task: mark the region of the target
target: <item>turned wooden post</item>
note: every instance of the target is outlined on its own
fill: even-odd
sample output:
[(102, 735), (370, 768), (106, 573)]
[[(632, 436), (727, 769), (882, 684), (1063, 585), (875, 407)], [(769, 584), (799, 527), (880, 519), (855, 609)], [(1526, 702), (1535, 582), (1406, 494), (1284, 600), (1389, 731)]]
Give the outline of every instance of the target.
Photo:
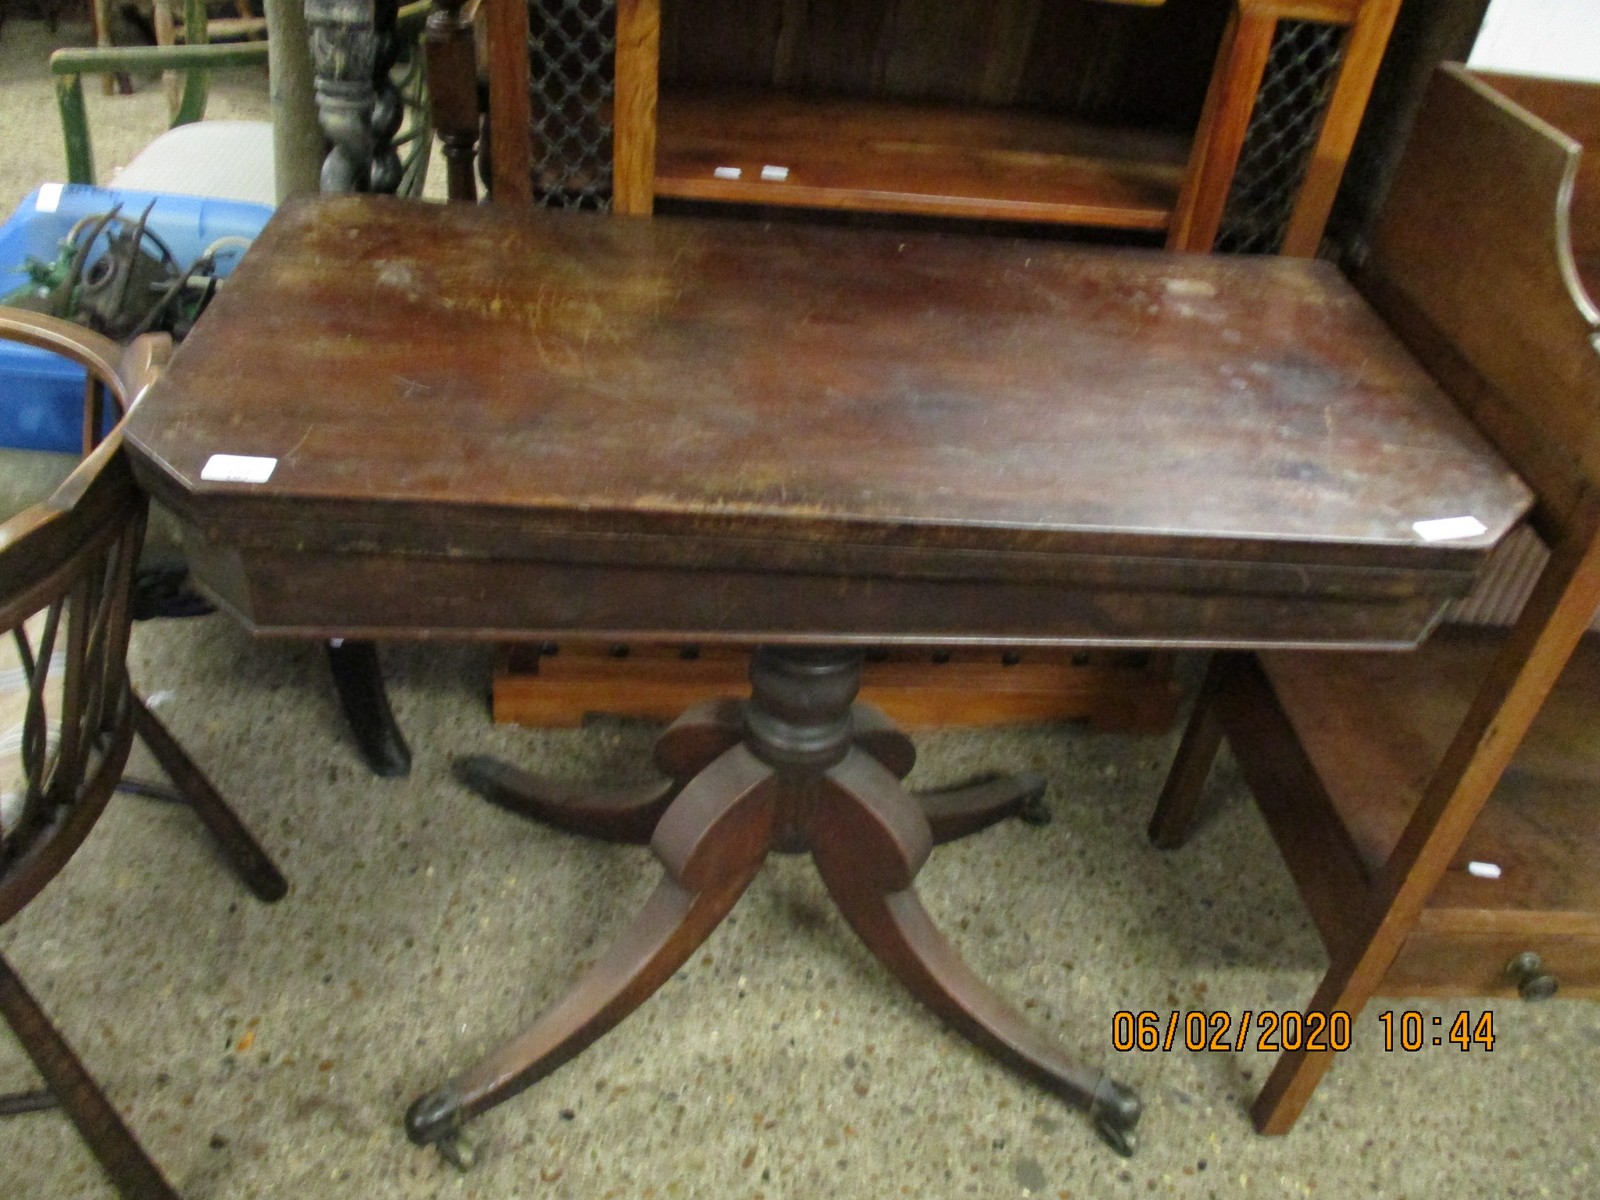
[(477, 0), (436, 0), (426, 24), (423, 42), (434, 127), (440, 139), (447, 168), (448, 198), (452, 201), (476, 202), (477, 196), (474, 166), (479, 130), (476, 57), (472, 26)]
[(322, 192), (396, 191), (402, 174), (393, 141), (403, 118), (403, 103), (389, 76), (396, 54), (394, 39), (396, 0), (306, 0), (306, 23), (309, 28), (319, 122), (332, 147), (322, 166), (320, 179)]
[(321, 167), (320, 185), (323, 192), (366, 191), (370, 178), (372, 151), (373, 69), (376, 56), (373, 0), (306, 0), (306, 20), (310, 35), (319, 124), (332, 146)]

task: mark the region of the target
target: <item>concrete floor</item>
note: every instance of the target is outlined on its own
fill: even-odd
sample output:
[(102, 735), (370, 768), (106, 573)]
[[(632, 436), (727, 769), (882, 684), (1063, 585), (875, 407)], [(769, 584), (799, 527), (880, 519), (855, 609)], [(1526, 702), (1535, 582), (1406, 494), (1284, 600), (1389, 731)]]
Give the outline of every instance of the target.
[[(1303, 1004), (1324, 966), (1318, 942), (1264, 830), (1226, 762), (1212, 783), (1220, 814), (1183, 852), (1155, 853), (1142, 835), (1173, 739), (1093, 736), (1067, 726), (924, 736), (915, 782), (939, 783), (981, 768), (1034, 767), (1049, 776), (1054, 823), (1040, 830), (1012, 822), (935, 853), (920, 881), (927, 906), (980, 974), (1071, 1050), (1140, 1089), (1147, 1106), (1138, 1156), (1124, 1161), (1099, 1144), (1082, 1119), (950, 1036), (898, 989), (835, 916), (808, 861), (773, 860), (724, 927), (640, 1013), (559, 1073), (476, 1123), (481, 1161), (465, 1175), (406, 1142), (398, 1121), (407, 1103), (538, 1012), (623, 926), (657, 875), (646, 851), (593, 844), (530, 825), (477, 802), (447, 777), (452, 755), (486, 751), (568, 776), (628, 776), (645, 759), (653, 729), (609, 719), (572, 733), (498, 729), (486, 718), (487, 655), (477, 648), (406, 646), (386, 649), (396, 711), (416, 750), (409, 779), (377, 781), (352, 756), (315, 646), (251, 642), (223, 618), (145, 623), (136, 632), (132, 666), (139, 687), (277, 856), (293, 887), (279, 906), (259, 906), (226, 875), (187, 814), (121, 798), (62, 877), (0, 934), (0, 946), (78, 1048), (144, 1143), (190, 1200), (248, 1197), (767, 1197), (1190, 1197), (1579, 1198), (1600, 1195), (1600, 1006), (1580, 1001), (1495, 1005), (1495, 1050), (1384, 1053), (1376, 1013), (1390, 1007), (1446, 1017), (1479, 1001), (1375, 1004), (1289, 1138), (1255, 1136), (1244, 1108), (1272, 1064), (1262, 1053), (1114, 1052), (1111, 1026), (1118, 1010), (1254, 1012)], [(0, 40), (0, 207), (62, 171), (41, 27), (13, 20)], [(0, 1135), (0, 1197), (56, 1200), (110, 1195), (64, 1118), (47, 1113), (8, 1121)], [(160, 116), (152, 97), (91, 98), (98, 146), (134, 145)], [(0, 1088), (32, 1083), (22, 1055), (0, 1034)], [(230, 92), (214, 113), (254, 102)]]

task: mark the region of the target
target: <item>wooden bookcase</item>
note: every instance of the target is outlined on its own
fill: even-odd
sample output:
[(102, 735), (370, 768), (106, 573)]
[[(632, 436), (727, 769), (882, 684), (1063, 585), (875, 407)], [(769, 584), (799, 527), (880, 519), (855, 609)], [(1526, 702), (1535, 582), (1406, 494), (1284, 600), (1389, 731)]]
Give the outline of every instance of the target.
[[(1147, 5), (1091, 0), (747, 0), (595, 0), (615, 31), (589, 50), (607, 60), (611, 201), (618, 213), (647, 214), (668, 199), (1022, 221), (1142, 232), (1176, 250), (1215, 249), (1231, 208), (1263, 203), (1239, 191), (1269, 192), (1275, 227), (1268, 239), (1235, 247), (1304, 255), (1315, 252), (1400, 0), (1171, 0)], [(500, 130), (529, 129), (528, 71), (495, 92), (493, 193), (515, 203), (533, 198), (533, 148)], [(490, 6), (491, 44), (528, 45), (528, 9), (513, 3)], [(587, 0), (534, 0), (549, 4), (553, 31)], [(581, 53), (592, 28), (549, 50), (553, 59)]]

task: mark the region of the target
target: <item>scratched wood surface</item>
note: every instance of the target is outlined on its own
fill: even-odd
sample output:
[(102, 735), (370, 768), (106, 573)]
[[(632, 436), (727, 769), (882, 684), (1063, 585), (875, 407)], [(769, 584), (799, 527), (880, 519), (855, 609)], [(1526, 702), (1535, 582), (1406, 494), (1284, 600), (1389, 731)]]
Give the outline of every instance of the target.
[[(1095, 251), (1010, 241), (716, 222), (631, 221), (351, 198), (291, 204), (280, 212), (132, 421), (128, 435), (148, 482), (212, 541), (339, 555), (361, 550), (453, 560), (456, 588), (493, 590), (488, 559), (746, 571), (752, 590), (766, 571), (805, 577), (886, 577), (871, 599), (879, 624), (915, 598), (894, 592), (919, 576), (972, 583), (962, 610), (982, 610), (981, 582), (1004, 578), (1033, 587), (1016, 633), (1045, 637), (1062, 581), (1183, 596), (1202, 618), (1209, 593), (1269, 592), (1280, 607), (1320, 595), (1432, 596), (1465, 588), (1482, 555), (1525, 509), (1529, 495), (1339, 275), (1324, 263)], [(265, 486), (201, 481), (213, 453), (271, 456), (278, 464)], [(1413, 522), (1471, 514), (1487, 527), (1478, 537), (1425, 546)], [(398, 560), (367, 588), (395, 587), (407, 564)], [(545, 580), (547, 586), (601, 588), (599, 576)], [(661, 626), (704, 629), (717, 619), (703, 612)], [(811, 604), (825, 614), (829, 585), (810, 578)], [(1337, 639), (1364, 641), (1351, 614)], [(1106, 632), (1131, 641), (1139, 621)], [(1223, 620), (1225, 641), (1247, 631)]]

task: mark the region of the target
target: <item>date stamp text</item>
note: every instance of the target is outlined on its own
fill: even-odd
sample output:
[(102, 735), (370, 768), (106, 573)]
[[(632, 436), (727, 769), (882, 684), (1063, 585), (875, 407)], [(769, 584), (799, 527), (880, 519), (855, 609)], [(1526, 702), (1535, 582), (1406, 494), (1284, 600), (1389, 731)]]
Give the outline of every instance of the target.
[[(1352, 1047), (1353, 1015), (1339, 1010), (1329, 1012), (1267, 1009), (1235, 1012), (1193, 1010), (1169, 1012), (1121, 1010), (1112, 1019), (1112, 1049), (1120, 1051), (1165, 1052), (1175, 1051), (1344, 1052)], [(1493, 1010), (1475, 1014), (1464, 1010), (1450, 1016), (1434, 1016), (1416, 1011), (1383, 1011), (1377, 1014), (1385, 1052), (1414, 1052), (1433, 1047), (1450, 1047), (1464, 1052), (1476, 1049), (1493, 1051), (1495, 1039)]]

